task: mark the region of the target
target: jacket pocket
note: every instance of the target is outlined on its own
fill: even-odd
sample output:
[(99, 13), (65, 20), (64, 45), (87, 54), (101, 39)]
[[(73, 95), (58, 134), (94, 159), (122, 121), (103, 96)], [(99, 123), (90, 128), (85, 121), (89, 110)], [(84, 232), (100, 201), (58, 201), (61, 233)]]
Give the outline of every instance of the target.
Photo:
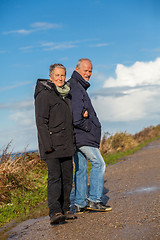
[(59, 126), (53, 129), (49, 132), (50, 134), (53, 146), (53, 147), (56, 151), (58, 146), (59, 146), (63, 147), (65, 143), (64, 139), (65, 137), (65, 130), (64, 126)]
[(52, 134), (61, 132), (65, 130), (64, 123), (65, 122), (62, 122), (57, 125), (51, 128), (50, 128), (49, 132), (51, 136)]

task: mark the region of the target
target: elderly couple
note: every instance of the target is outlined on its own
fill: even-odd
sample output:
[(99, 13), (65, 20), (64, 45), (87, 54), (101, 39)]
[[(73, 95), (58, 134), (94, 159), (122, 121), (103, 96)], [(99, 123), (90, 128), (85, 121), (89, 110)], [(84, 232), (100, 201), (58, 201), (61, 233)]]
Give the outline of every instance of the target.
[[(49, 75), (49, 79), (38, 79), (35, 91), (35, 110), (36, 122), (38, 133), (38, 140), (41, 159), (45, 159), (48, 169), (48, 178), (47, 193), (50, 221), (51, 224), (57, 224), (65, 221), (66, 220), (78, 218), (75, 214), (70, 211), (70, 195), (72, 188), (73, 170), (72, 159), (74, 156), (75, 168), (75, 200), (74, 204), (75, 208), (75, 213), (82, 213), (86, 210), (93, 211), (107, 211), (112, 209), (108, 206), (105, 206), (102, 202), (102, 196), (104, 183), (105, 163), (100, 153), (99, 148), (101, 133), (101, 125), (98, 119), (87, 92), (88, 87), (90, 86), (89, 82), (92, 72), (92, 64), (89, 59), (83, 58), (78, 61), (76, 68), (68, 82), (65, 82), (66, 72), (66, 68), (61, 64), (54, 64), (50, 66)], [(90, 176), (90, 190), (88, 193), (87, 170), (87, 159), (91, 162), (92, 168)]]

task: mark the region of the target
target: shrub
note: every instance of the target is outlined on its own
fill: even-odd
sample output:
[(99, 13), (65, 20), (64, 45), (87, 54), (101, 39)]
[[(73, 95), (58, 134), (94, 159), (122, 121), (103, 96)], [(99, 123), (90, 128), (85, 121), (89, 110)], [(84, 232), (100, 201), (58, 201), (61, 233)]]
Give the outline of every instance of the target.
[(141, 131), (137, 133), (134, 136), (133, 134), (133, 138), (139, 143), (142, 143), (140, 142), (145, 141), (151, 139), (156, 138), (160, 136), (160, 124), (156, 126), (150, 126), (146, 128), (145, 128)]
[(108, 132), (104, 134), (103, 138), (102, 139), (100, 147), (100, 152), (101, 150), (102, 154), (110, 154), (118, 152), (123, 152), (129, 149), (132, 149), (136, 147), (141, 143), (146, 141), (160, 137), (160, 124), (156, 126), (152, 126), (145, 128), (141, 131), (140, 132), (133, 135), (130, 134), (125, 131), (123, 134), (122, 132), (118, 133), (118, 132), (113, 135), (109, 134)]
[(133, 138), (131, 134), (126, 133), (128, 132), (121, 133), (123, 132), (118, 133), (118, 132), (111, 136), (107, 139), (106, 135), (102, 138), (101, 145), (100, 149), (103, 154), (105, 153), (106, 154), (118, 152), (123, 152), (127, 150), (127, 149), (131, 149), (137, 146), (138, 144), (138, 142)]

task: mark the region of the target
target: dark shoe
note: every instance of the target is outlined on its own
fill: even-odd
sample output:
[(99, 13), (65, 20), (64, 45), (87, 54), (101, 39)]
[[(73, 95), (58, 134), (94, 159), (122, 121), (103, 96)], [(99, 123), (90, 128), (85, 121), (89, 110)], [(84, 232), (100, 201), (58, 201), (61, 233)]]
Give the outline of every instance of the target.
[(66, 219), (66, 220), (77, 219), (77, 216), (70, 211), (67, 211), (64, 215)]
[(66, 217), (61, 213), (57, 213), (51, 217), (50, 218), (50, 224), (57, 224), (65, 221)]
[(107, 206), (100, 202), (95, 203), (97, 202), (88, 201), (88, 203), (86, 207), (86, 209), (93, 211), (102, 211), (107, 212), (105, 211), (110, 211), (113, 209), (109, 206)]
[(80, 214), (81, 214), (86, 211), (86, 207), (80, 207), (75, 205), (75, 213)]

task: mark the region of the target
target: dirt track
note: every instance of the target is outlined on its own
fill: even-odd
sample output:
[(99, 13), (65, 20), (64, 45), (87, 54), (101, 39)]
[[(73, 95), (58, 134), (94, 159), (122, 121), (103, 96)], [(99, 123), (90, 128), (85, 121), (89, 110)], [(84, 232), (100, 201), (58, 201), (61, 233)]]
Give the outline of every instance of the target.
[(50, 240), (54, 239), (58, 240), (62, 239), (81, 240), (128, 240), (139, 240), (143, 239), (148, 240), (160, 240), (160, 140), (156, 141), (151, 143), (146, 147), (134, 154), (126, 158), (126, 160), (112, 166), (108, 166), (106, 170), (104, 190), (104, 202), (111, 205), (113, 209), (111, 212), (101, 213), (86, 213), (78, 215), (78, 219), (72, 221), (68, 221), (64, 224), (54, 226), (50, 226), (49, 221), (49, 217), (43, 217), (26, 221), (20, 224), (8, 232), (8, 239), (33, 240)]

